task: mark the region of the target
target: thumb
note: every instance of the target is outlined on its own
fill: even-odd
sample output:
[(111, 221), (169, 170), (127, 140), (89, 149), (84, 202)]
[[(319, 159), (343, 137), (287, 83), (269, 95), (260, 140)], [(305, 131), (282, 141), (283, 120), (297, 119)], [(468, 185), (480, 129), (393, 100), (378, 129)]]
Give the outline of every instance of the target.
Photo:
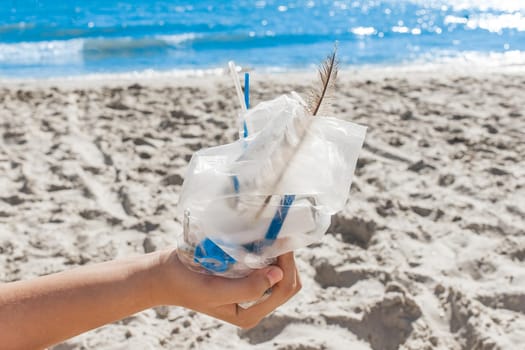
[(277, 266), (269, 266), (255, 271), (245, 277), (237, 279), (223, 279), (223, 287), (221, 292), (224, 302), (229, 304), (234, 303), (239, 303), (256, 300), (262, 296), (266, 290), (270, 288), (280, 281), (281, 281), (284, 275), (282, 269)]

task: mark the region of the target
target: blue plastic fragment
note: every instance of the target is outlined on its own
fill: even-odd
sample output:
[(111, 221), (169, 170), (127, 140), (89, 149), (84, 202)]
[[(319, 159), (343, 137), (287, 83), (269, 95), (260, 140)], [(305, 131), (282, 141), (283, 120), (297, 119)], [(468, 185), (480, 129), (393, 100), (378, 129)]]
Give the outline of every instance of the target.
[(221, 273), (227, 271), (229, 267), (229, 265), (233, 265), (236, 261), (235, 259), (226, 253), (210, 239), (207, 238), (202, 241), (200, 245), (196, 247), (194, 254), (194, 261), (202, 266), (211, 272), (217, 273)]
[(294, 199), (295, 199), (295, 195), (285, 195), (281, 200), (280, 205), (273, 218), (271, 222), (267, 232), (265, 236), (265, 239), (272, 242), (276, 239), (280, 231), (288, 213), (289, 209), (293, 203)]
[(232, 177), (233, 181), (234, 190), (237, 194), (239, 191), (239, 186), (240, 188), (239, 180), (237, 176), (234, 176)]
[(295, 199), (295, 195), (286, 195), (281, 199), (279, 208), (276, 211), (268, 229), (264, 239), (259, 241), (251, 242), (242, 246), (247, 250), (256, 253), (260, 252), (263, 247), (271, 245), (276, 239), (280, 231), (287, 216), (289, 209), (292, 205)]
[(248, 137), (248, 131), (246, 121), (243, 121), (243, 136), (244, 138)]
[[(245, 79), (244, 94), (246, 109), (250, 109), (250, 94), (249, 96), (250, 84), (249, 73), (245, 73)], [(248, 131), (246, 122), (244, 119), (243, 124), (243, 136), (244, 138), (248, 137)]]

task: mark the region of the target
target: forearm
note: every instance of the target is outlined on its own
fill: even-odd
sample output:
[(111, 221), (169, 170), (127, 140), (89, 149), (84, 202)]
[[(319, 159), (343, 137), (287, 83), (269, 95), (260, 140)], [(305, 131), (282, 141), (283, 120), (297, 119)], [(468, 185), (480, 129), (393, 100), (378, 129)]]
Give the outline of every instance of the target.
[(157, 300), (153, 294), (155, 290), (153, 285), (157, 280), (159, 253), (153, 253), (136, 258), (93, 265), (80, 268), (31, 280), (0, 285), (0, 337), (3, 349), (40, 349), (99, 326), (122, 318), (155, 305)]
[[(164, 304), (187, 307), (242, 327), (252, 327), (266, 315), (287, 300), (301, 288), (292, 252), (277, 258), (278, 266), (271, 266), (255, 271), (243, 278), (231, 279), (192, 272), (182, 264), (173, 249), (128, 259), (93, 265), (29, 280), (0, 285), (0, 342), (2, 350), (41, 349), (97, 327), (122, 318), (153, 306)], [(238, 303), (257, 300), (271, 287), (273, 293), (266, 301), (244, 310), (238, 307)]]

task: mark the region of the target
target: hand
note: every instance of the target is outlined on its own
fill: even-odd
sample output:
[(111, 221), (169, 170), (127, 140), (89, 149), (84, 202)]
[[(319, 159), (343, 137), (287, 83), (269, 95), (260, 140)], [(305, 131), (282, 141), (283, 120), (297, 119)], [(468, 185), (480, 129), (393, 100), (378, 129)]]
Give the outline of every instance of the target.
[[(201, 274), (190, 270), (179, 260), (175, 251), (161, 253), (159, 261), (161, 273), (157, 279), (157, 285), (153, 288), (156, 300), (162, 304), (168, 304), (186, 307), (228, 322), (243, 328), (251, 328), (255, 326), (267, 315), (288, 300), (301, 289), (301, 284), (294, 260), (293, 251), (278, 257), (276, 265), (267, 267), (253, 272), (244, 278), (232, 279), (210, 275)], [(272, 294), (265, 300), (247, 309), (240, 308), (237, 304), (259, 299), (268, 288), (272, 288)]]
[[(245, 328), (253, 327), (265, 316), (298, 292), (301, 287), (292, 252), (278, 258), (277, 266), (271, 266), (254, 272), (245, 278), (229, 279), (192, 272), (180, 262), (175, 251), (165, 251), (124, 259), (86, 266), (29, 280), (0, 284), (0, 337), (3, 349), (29, 349), (44, 348), (81, 333), (127, 316), (153, 306), (169, 304), (190, 308)], [(272, 294), (268, 299), (246, 310), (239, 307), (238, 303), (257, 300), (272, 286)]]

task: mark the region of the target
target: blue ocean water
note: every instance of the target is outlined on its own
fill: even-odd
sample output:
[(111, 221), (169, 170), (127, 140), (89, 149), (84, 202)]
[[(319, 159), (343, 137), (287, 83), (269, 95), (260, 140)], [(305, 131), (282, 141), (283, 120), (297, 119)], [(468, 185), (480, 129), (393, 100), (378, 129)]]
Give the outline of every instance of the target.
[(232, 59), (244, 66), (284, 69), (305, 68), (317, 63), (329, 52), (337, 40), (341, 65), (388, 65), (462, 58), (491, 62), (500, 61), (504, 64), (525, 64), (525, 0), (494, 0), (420, 1), (416, 0), (284, 1), (164, 1), (142, 0), (0, 0), (0, 77), (44, 77), (126, 72), (209, 69), (225, 66), (227, 61)]

